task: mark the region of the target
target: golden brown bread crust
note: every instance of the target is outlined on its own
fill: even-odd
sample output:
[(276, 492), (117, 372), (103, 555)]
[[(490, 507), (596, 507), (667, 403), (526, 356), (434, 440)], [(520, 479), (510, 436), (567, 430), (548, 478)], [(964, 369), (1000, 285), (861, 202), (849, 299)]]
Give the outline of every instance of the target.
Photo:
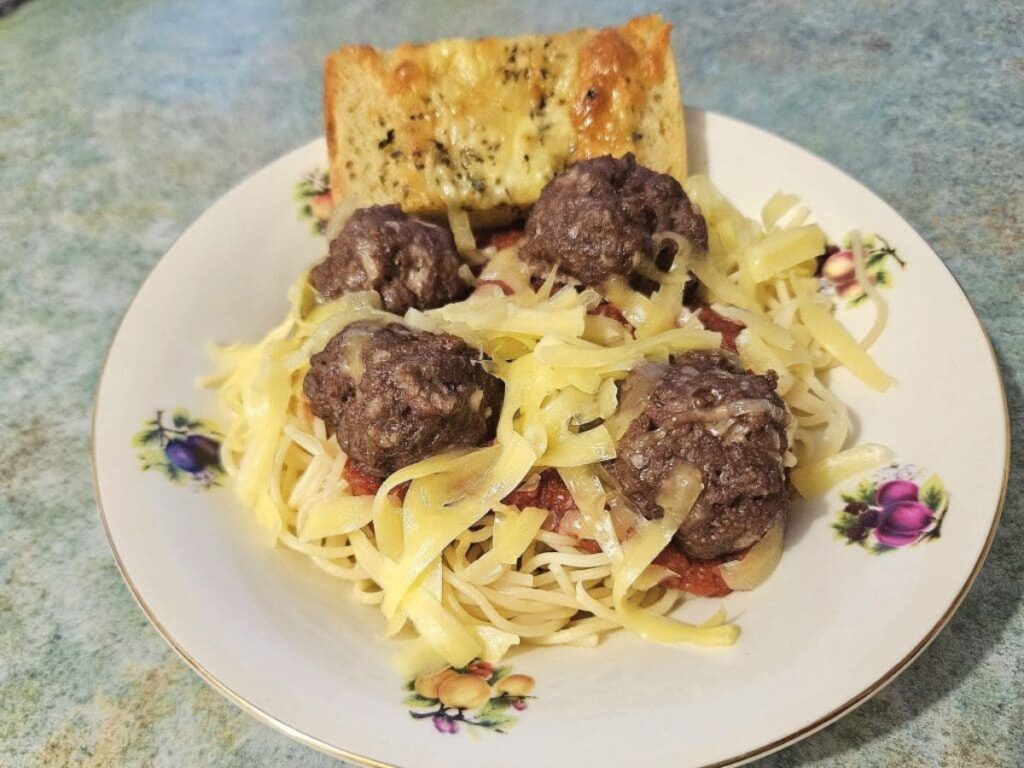
[(326, 57), (324, 108), (334, 201), (353, 196), (374, 203), (398, 202), (408, 213), (442, 216), (449, 205), (469, 210), (477, 222), (506, 220), (534, 202), (546, 182), (573, 161), (601, 155), (634, 152), (642, 164), (682, 180), (686, 174), (683, 116), (669, 38), (672, 27), (656, 16), (644, 16), (615, 28), (476, 40), (444, 40), (422, 45), (405, 44), (387, 52), (364, 45), (343, 47)]
[(646, 107), (648, 90), (664, 80), (665, 58), (670, 55), (669, 44), (670, 25), (657, 26), (658, 33), (651, 39), (642, 35), (652, 25), (640, 23), (646, 19), (636, 19), (619, 29), (604, 29), (597, 32), (586, 44), (580, 54), (578, 69), (578, 81), (572, 109), (573, 123), (578, 139), (573, 158), (577, 160), (607, 154), (619, 156), (632, 149), (630, 132), (638, 127), (639, 119)]

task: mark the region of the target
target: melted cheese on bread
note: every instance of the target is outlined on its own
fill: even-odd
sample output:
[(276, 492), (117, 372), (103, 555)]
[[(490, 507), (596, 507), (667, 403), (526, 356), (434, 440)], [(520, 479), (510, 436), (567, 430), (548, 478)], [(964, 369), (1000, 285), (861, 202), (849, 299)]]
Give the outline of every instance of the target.
[(683, 180), (686, 171), (683, 114), (669, 39), (671, 26), (655, 16), (646, 16), (616, 28), (477, 40), (445, 40), (422, 45), (406, 44), (385, 52), (366, 46), (346, 46), (328, 56), (325, 66), (325, 116), (335, 202), (350, 196), (372, 203), (397, 202), (411, 214), (442, 215), (450, 205), (469, 211), (476, 222), (499, 222), (513, 217), (536, 200), (545, 183), (572, 162), (597, 155), (635, 153), (642, 164)]

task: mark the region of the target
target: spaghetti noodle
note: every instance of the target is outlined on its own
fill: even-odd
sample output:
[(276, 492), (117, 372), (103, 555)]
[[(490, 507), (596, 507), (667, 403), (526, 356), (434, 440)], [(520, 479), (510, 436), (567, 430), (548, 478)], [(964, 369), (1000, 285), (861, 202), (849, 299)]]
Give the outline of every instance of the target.
[[(720, 610), (699, 626), (670, 618), (684, 594), (664, 583), (669, 570), (655, 563), (703, 489), (698, 471), (677, 479), (673, 503), (660, 520), (645, 520), (607, 483), (600, 464), (615, 457), (615, 440), (630, 420), (616, 386), (634, 367), (688, 350), (719, 348), (724, 338), (682, 307), (683, 293), (692, 274), (714, 312), (741, 327), (734, 345), (745, 366), (759, 374), (773, 369), (790, 415), (788, 465), (797, 491), (809, 495), (889, 456), (879, 445), (845, 450), (850, 424), (845, 408), (818, 376), (839, 363), (870, 386), (882, 390), (893, 381), (864, 352), (886, 320), (882, 304), (873, 333), (860, 345), (832, 315), (828, 300), (818, 294), (814, 259), (824, 248), (824, 235), (793, 196), (777, 195), (765, 205), (761, 223), (743, 217), (705, 178), (692, 177), (686, 191), (703, 211), (709, 227), (709, 252), (695, 255), (687, 241), (669, 232), (655, 237), (676, 242), (676, 256), (668, 271), (647, 263), (639, 271), (658, 286), (648, 297), (615, 278), (597, 291), (561, 284), (554, 270), (538, 282), (515, 256), (515, 246), (476, 256), (485, 263), (475, 293), (464, 301), (399, 317), (384, 312), (375, 293), (354, 293), (320, 305), (304, 274), (291, 290), (288, 317), (257, 344), (222, 347), (213, 352), (220, 370), (205, 383), (216, 388), (228, 419), (221, 459), (243, 503), (253, 508), (269, 539), (304, 555), (329, 575), (351, 583), (356, 601), (380, 607), (389, 637), (411, 624), (418, 638), (406, 655), (418, 666), (443, 663), (461, 667), (477, 657), (494, 662), (519, 643), (595, 645), (606, 632), (623, 627), (651, 641), (731, 644), (739, 632)], [(301, 394), (310, 357), (348, 324), (366, 319), (399, 322), (421, 330), (454, 334), (488, 356), (487, 369), (504, 382), (505, 396), (493, 445), (438, 454), (392, 473), (373, 495), (361, 495), (345, 478), (346, 455)], [(547, 510), (503, 501), (541, 470), (557, 472), (577, 508), (552, 531)], [(773, 567), (781, 547), (781, 528), (767, 536), (745, 560), (723, 569), (741, 589), (755, 585)], [(605, 299), (617, 312), (593, 313)], [(459, 246), (473, 247), (464, 231)]]

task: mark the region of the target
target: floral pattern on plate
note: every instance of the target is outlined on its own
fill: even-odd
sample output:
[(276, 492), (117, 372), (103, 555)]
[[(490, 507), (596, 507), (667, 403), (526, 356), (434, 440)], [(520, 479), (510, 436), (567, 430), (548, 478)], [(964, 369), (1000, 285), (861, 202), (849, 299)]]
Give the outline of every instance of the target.
[(333, 208), (328, 170), (314, 169), (305, 174), (295, 186), (294, 197), (299, 204), (298, 213), (300, 220), (310, 220), (312, 224), (311, 229), (313, 234), (320, 235), (324, 233)]
[(403, 701), (414, 719), (430, 719), (438, 733), (454, 734), (459, 732), (461, 724), (503, 734), (519, 720), (510, 713), (525, 710), (535, 686), (535, 680), (528, 675), (512, 673), (512, 666), (496, 666), (477, 658), (465, 667), (458, 668), (446, 667), (440, 670), (422, 674), (406, 683), (405, 688), (409, 693)]
[(859, 483), (855, 489), (840, 494), (846, 506), (837, 513), (833, 526), (838, 536), (849, 544), (856, 544), (876, 555), (940, 538), (942, 524), (949, 506), (949, 494), (940, 477), (934, 473), (929, 475), (913, 464), (893, 464), (878, 471), (870, 478)]
[[(818, 273), (823, 291), (845, 301), (848, 307), (857, 306), (867, 299), (867, 295), (858, 281), (854, 271), (851, 236), (847, 234), (843, 239), (842, 245), (829, 245), (821, 259)], [(884, 237), (876, 234), (865, 234), (862, 238), (865, 254), (865, 270), (871, 283), (881, 288), (890, 288), (893, 284), (893, 273), (897, 267), (901, 270), (906, 267), (906, 263)]]
[(178, 408), (169, 416), (169, 424), (165, 424), (165, 411), (158, 409), (153, 417), (145, 422), (142, 429), (133, 437), (133, 445), (139, 449), (138, 457), (142, 469), (158, 471), (176, 485), (191, 484), (195, 487), (204, 489), (218, 485), (223, 472), (219, 456), (220, 443), (219, 436), (207, 422), (191, 416), (186, 409)]

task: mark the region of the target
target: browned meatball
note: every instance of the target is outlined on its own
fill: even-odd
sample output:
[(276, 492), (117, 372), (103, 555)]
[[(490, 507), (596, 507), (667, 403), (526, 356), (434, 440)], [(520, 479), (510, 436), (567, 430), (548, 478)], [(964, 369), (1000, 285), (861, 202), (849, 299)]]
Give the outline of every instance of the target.
[(361, 208), (351, 215), (340, 232), (330, 243), (329, 256), (311, 271), (311, 284), (325, 297), (331, 299), (348, 292), (374, 290), (381, 295), (385, 310), (401, 315), (411, 307), (423, 310), (440, 306), (463, 298), (470, 289), (459, 274), (461, 263), (451, 233), (444, 228), (409, 217), (396, 205)]
[(649, 364), (630, 374), (623, 386), (621, 407), (640, 411), (618, 442), (617, 456), (607, 467), (625, 494), (648, 518), (659, 518), (664, 512), (657, 500), (670, 484), (673, 472), (687, 464), (699, 470), (704, 488), (676, 535), (676, 543), (689, 558), (700, 560), (715, 558), (749, 547), (787, 513), (788, 497), (783, 459), (787, 446), (785, 407), (775, 392), (776, 374), (758, 375), (745, 372), (733, 354), (715, 351), (684, 354), (672, 364)]
[(705, 220), (674, 178), (638, 165), (632, 153), (619, 159), (606, 156), (578, 162), (546, 185), (528, 218), (520, 253), (525, 259), (547, 265), (554, 264), (587, 285), (597, 285), (613, 275), (627, 276), (632, 273), (638, 255), (655, 259), (652, 235), (662, 231), (672, 231), (685, 237), (702, 251), (707, 249), (707, 229)]
[(503, 398), (503, 383), (483, 370), (480, 355), (455, 336), (416, 331), (396, 323), (384, 325), (364, 321), (353, 324), (332, 338), (321, 353), (314, 355), (302, 389), (314, 412), (332, 428), (342, 449), (369, 475), (378, 478), (449, 448), (480, 445), (493, 437)]

